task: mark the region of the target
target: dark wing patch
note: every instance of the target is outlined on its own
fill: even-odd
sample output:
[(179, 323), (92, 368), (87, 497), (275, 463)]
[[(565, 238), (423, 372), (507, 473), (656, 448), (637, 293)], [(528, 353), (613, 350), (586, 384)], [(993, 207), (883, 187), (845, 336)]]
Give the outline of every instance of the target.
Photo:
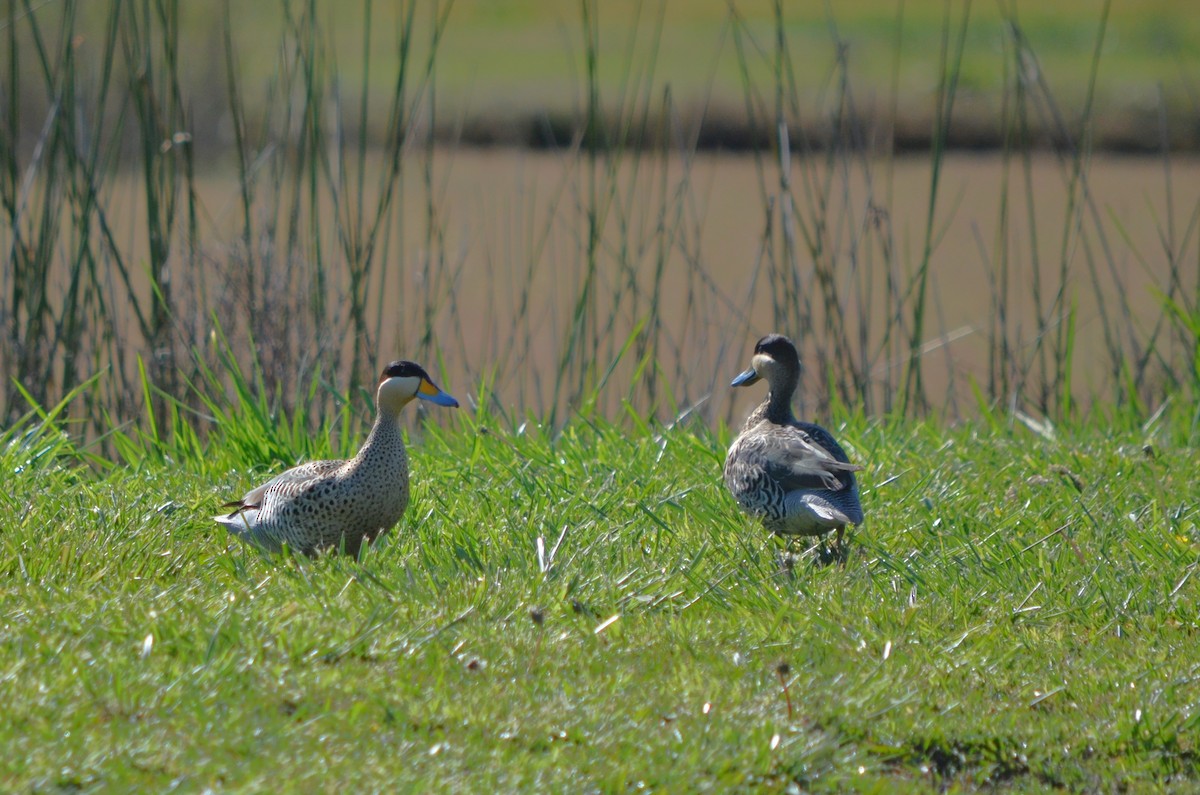
[(248, 504), (241, 500), (227, 502), (222, 504), (220, 508), (233, 508), (233, 510), (225, 516), (230, 519), (235, 518), (238, 514), (247, 509), (256, 508), (260, 506)]
[(823, 489), (840, 490), (849, 487), (853, 481), (850, 473), (863, 468), (845, 461), (845, 454), (837, 447), (840, 457), (824, 447), (805, 430), (794, 426), (770, 426), (767, 431), (746, 438), (753, 454), (761, 461), (766, 473), (786, 491)]

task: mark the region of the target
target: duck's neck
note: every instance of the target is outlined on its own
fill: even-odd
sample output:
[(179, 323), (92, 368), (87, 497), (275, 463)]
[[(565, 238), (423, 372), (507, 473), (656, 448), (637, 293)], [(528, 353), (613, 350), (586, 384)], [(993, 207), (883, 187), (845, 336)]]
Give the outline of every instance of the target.
[(788, 379), (782, 384), (771, 384), (768, 395), (755, 414), (776, 424), (789, 424), (795, 420), (791, 404), (797, 385), (797, 379)]
[(393, 455), (405, 455), (402, 432), (398, 415), (387, 411), (378, 411), (374, 424), (366, 440), (354, 460), (359, 461)]

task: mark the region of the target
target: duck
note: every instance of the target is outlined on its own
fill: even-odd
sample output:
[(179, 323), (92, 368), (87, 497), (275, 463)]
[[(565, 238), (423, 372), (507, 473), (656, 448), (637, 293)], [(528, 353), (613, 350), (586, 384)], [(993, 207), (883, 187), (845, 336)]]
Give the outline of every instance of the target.
[(765, 379), (768, 385), (768, 395), (751, 413), (728, 451), (723, 472), (725, 484), (742, 510), (760, 520), (767, 531), (780, 536), (818, 536), (836, 530), (836, 543), (840, 550), (845, 526), (862, 524), (863, 514), (855, 473), (864, 467), (850, 462), (842, 447), (826, 429), (814, 423), (797, 421), (791, 403), (799, 384), (801, 365), (797, 349), (788, 337), (773, 332), (757, 340), (749, 367), (730, 382), (732, 387), (748, 387)]
[(248, 492), (243, 498), (222, 505), (233, 510), (212, 518), (242, 541), (271, 553), (284, 548), (312, 556), (325, 551), (340, 552), (357, 557), (362, 547), (391, 530), (403, 516), (409, 500), (408, 458), (400, 423), (401, 410), (415, 398), (440, 406), (458, 408), (458, 401), (435, 384), (423, 367), (411, 361), (399, 360), (389, 363), (382, 371), (376, 393), (377, 414), (372, 429), (357, 454), (351, 459), (311, 461), (291, 468)]

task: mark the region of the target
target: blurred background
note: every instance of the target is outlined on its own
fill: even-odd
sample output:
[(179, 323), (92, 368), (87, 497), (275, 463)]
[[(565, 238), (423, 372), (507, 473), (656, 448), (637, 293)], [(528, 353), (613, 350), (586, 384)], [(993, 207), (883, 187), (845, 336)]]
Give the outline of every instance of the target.
[(775, 330), (796, 338), (807, 369), (802, 412), (964, 418), (987, 412), (1039, 423), (1127, 408), (1145, 417), (1198, 382), (1200, 318), (1200, 18), (1186, 2), (792, 2), (733, 0), (660, 0), (181, 3), (168, 0), (6, 1), (0, 24), (0, 411), (7, 419), (72, 396), (69, 413), (90, 437), (170, 408), (203, 434), (213, 402), (252, 392), (270, 409), (315, 425), (347, 403), (365, 418), (379, 367), (400, 356), (423, 362), (459, 399), (507, 416), (559, 424), (578, 413), (642, 421), (735, 421), (757, 396), (727, 389), (760, 335)]

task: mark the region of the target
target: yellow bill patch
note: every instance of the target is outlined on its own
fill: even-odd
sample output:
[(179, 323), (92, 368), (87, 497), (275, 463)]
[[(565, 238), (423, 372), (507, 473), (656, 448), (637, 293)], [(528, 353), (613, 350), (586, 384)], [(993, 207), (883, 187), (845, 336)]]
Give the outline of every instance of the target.
[(421, 379), (421, 381), (419, 389), (420, 393), (432, 396), (440, 394), (440, 390), (429, 381), (425, 379)]

